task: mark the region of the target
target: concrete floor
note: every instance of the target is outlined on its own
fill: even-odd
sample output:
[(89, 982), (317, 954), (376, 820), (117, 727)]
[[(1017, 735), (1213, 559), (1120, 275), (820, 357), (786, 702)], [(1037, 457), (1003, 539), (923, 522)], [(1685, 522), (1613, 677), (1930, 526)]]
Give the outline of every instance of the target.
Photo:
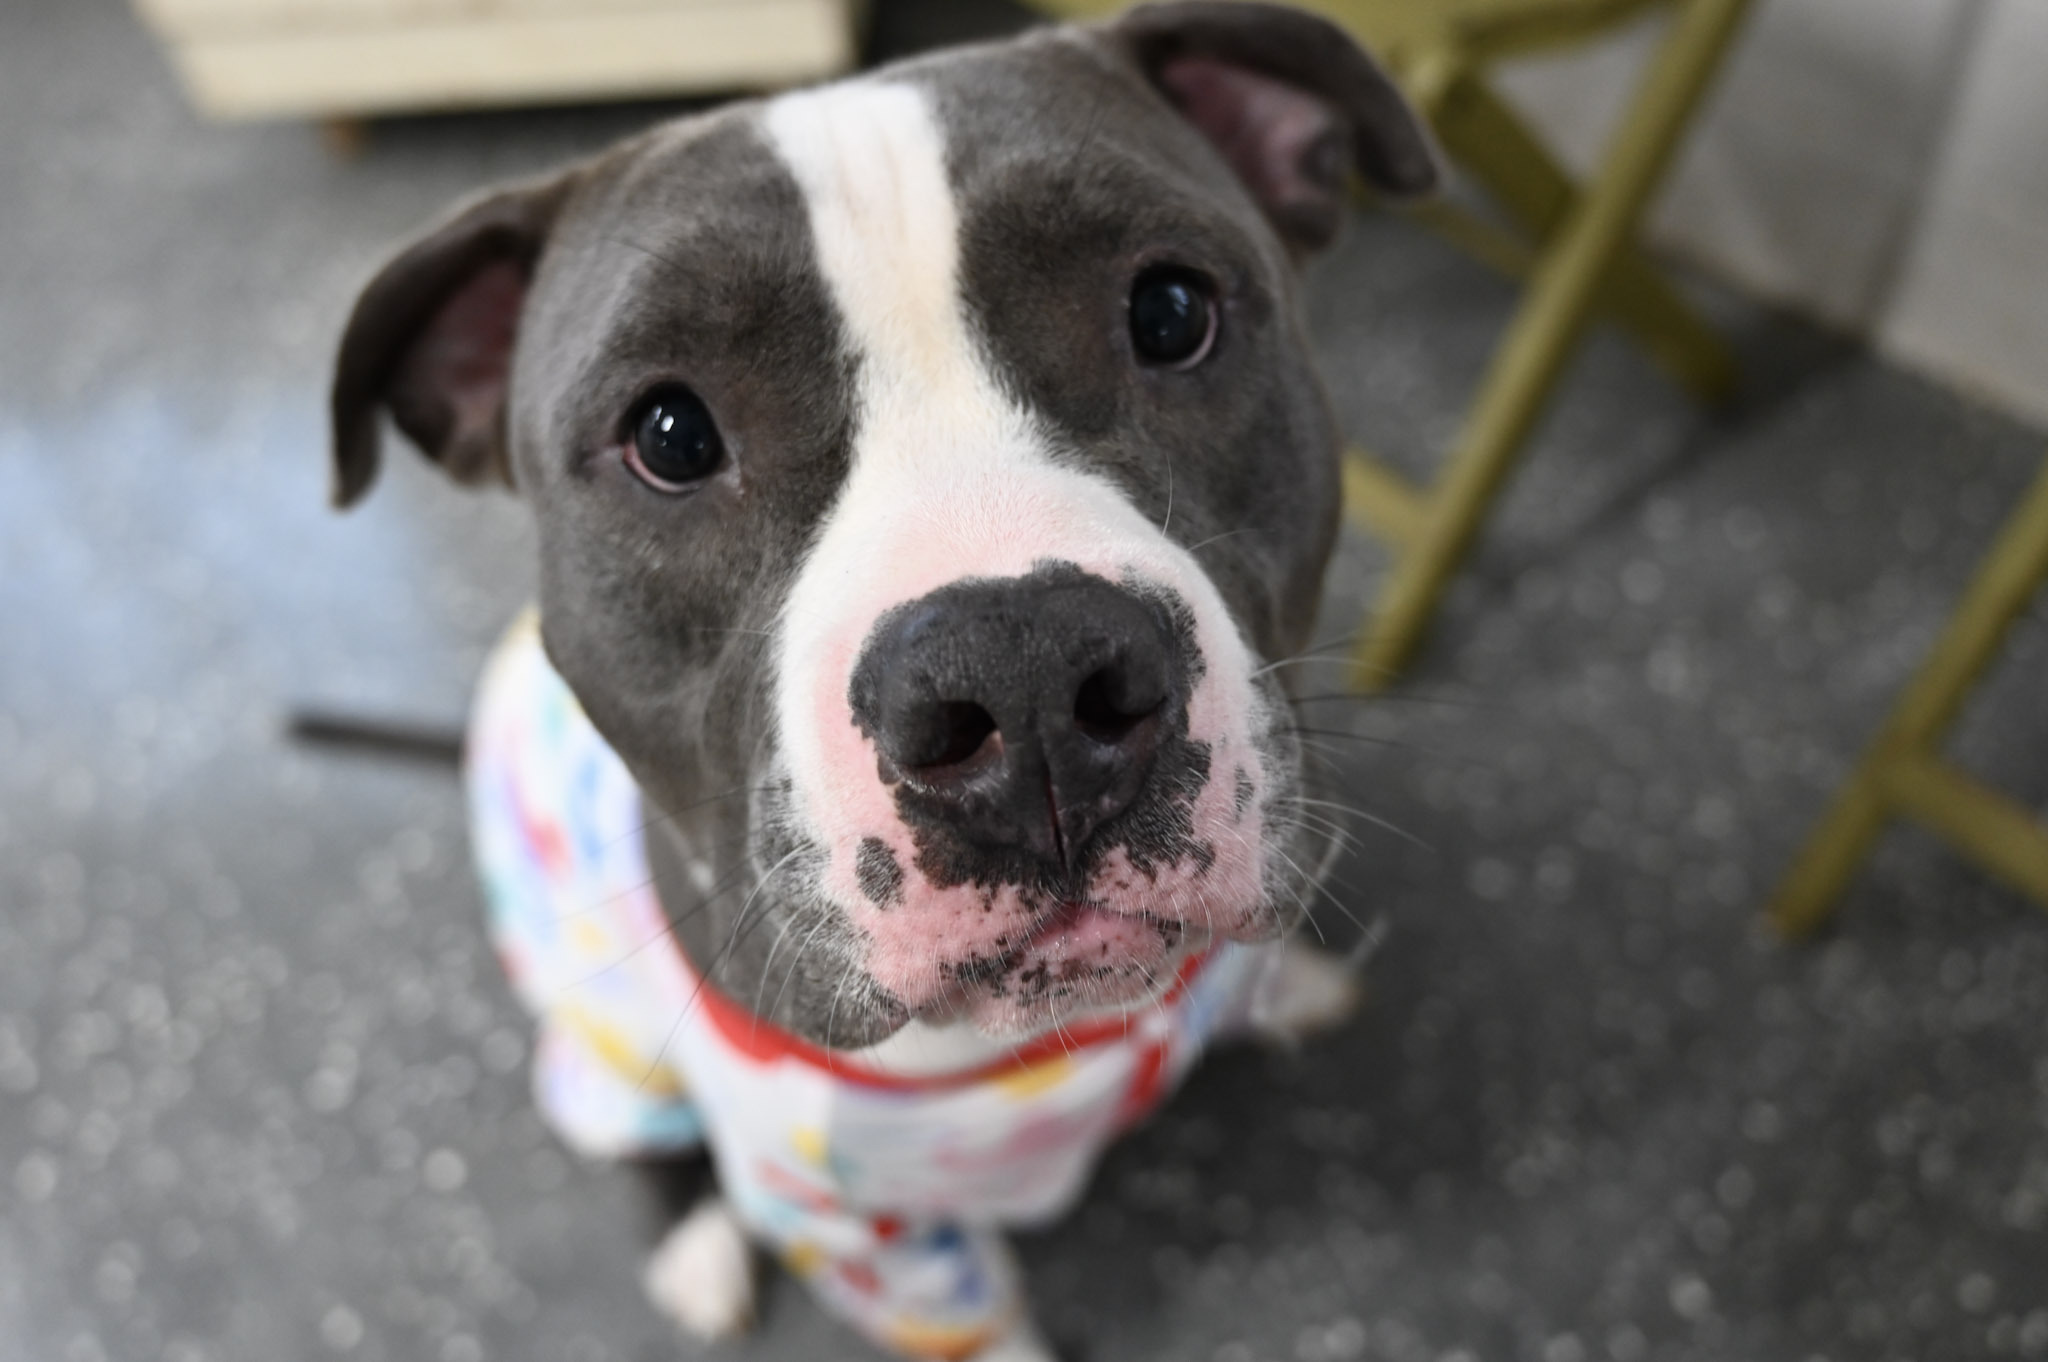
[[(1371, 1007), (1346, 1032), (1294, 1058), (1218, 1054), (1161, 1119), (1115, 1152), (1081, 1213), (1025, 1245), (1044, 1319), (1078, 1358), (1232, 1362), (2048, 1358), (2048, 920), (1909, 831), (1886, 840), (1826, 943), (1787, 951), (1754, 929), (1757, 904), (1940, 620), (2044, 441), (1829, 340), (1723, 302), (1755, 380), (1736, 412), (1703, 419), (1611, 339), (1591, 345), (1411, 681), (1383, 702), (1321, 704), (1347, 797), (1405, 833), (1363, 825), (1324, 926), (1384, 918)], [(635, 1269), (653, 1225), (634, 1179), (566, 1159), (527, 1107), (524, 1028), (481, 938), (456, 786), (445, 769), (293, 747), (283, 717), (303, 703), (453, 725), (485, 645), (526, 594), (528, 535), (511, 501), (458, 495), (405, 458), (359, 514), (323, 509), (323, 368), (350, 291), (385, 247), (462, 190), (594, 146), (650, 116), (622, 109), (407, 121), (379, 128), (362, 160), (336, 162), (303, 127), (203, 128), (185, 112), (148, 42), (114, 0), (17, 0), (0, 13), (0, 1047), (0, 1362), (320, 1358), (617, 1362), (689, 1355), (640, 1300)], [(1510, 298), (1500, 283), (1399, 224), (1368, 221), (1320, 271), (1314, 321), (1348, 425), (1404, 458), (1441, 446)], [(1979, 773), (2040, 808), (2048, 795), (2047, 627), (2037, 611), (1963, 725), (1955, 750)], [(738, 1360), (865, 1356), (784, 1284)], [(884, 43), (903, 47), (990, 14), (935, 0), (883, 7)], [(1342, 636), (1377, 560), (1356, 541), (1339, 562), (1328, 631)]]

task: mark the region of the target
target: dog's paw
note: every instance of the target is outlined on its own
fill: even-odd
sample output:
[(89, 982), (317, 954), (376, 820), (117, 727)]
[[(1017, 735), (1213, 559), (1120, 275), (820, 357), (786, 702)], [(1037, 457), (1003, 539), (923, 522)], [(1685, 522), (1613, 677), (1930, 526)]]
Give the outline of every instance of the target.
[(1018, 1324), (990, 1346), (973, 1355), (969, 1362), (1058, 1362), (1057, 1356), (1029, 1322), (1025, 1321)]
[(1295, 1045), (1315, 1034), (1336, 1027), (1355, 1013), (1363, 997), (1355, 966), (1295, 938), (1281, 946), (1278, 959), (1263, 982), (1250, 1020), (1259, 1038), (1283, 1045)]
[(722, 1198), (708, 1197), (670, 1231), (647, 1262), (642, 1282), (652, 1303), (694, 1337), (708, 1341), (732, 1338), (744, 1332), (754, 1319), (755, 1289), (753, 1254), (742, 1230)]

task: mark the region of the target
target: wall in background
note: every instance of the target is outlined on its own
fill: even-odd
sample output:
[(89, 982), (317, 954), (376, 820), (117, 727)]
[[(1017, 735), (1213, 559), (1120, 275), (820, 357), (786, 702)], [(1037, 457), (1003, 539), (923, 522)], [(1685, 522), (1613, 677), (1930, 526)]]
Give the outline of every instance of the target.
[[(1866, 336), (1894, 358), (2048, 427), (2048, 10), (2042, 0), (1759, 0), (1748, 26), (1675, 169), (1651, 227), (1657, 242), (1752, 291)], [(1521, 63), (1502, 72), (1502, 86), (1582, 169), (1592, 164), (1661, 28), (1650, 25), (1591, 51)]]

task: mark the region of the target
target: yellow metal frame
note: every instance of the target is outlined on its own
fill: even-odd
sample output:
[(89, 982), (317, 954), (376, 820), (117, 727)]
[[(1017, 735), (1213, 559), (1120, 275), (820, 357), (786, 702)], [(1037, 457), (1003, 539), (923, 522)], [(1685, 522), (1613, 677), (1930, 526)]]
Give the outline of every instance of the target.
[(2009, 628), (2048, 576), (2048, 465), (2044, 467), (2025, 500), (2007, 522), (1937, 642), (1861, 762), (1807, 842), (1768, 910), (1771, 923), (1788, 937), (1806, 936), (1825, 922), (1841, 892), (1886, 823), (1897, 814), (1911, 817), (1930, 828), (1966, 857), (2048, 908), (2048, 828), (2023, 806), (1974, 780), (1942, 759), (1939, 744), (1977, 679), (1995, 656)]
[[(1748, 0), (1294, 0), (1342, 24), (1385, 61), (1434, 128), (1445, 151), (1498, 203), (1515, 230), (1502, 230), (1446, 202), (1416, 210), (1423, 219), (1483, 261), (1526, 282), (1521, 302), (1490, 362), (1459, 437), (1433, 486), (1419, 486), (1363, 451), (1352, 452), (1345, 480), (1347, 513), (1390, 543), (1396, 561), (1354, 653), (1352, 682), (1366, 690), (1387, 684), (1409, 660), (1444, 588), (1473, 540), (1591, 315), (1604, 313), (1637, 339), (1670, 375), (1702, 400), (1717, 400), (1734, 385), (1734, 363), (1720, 340), (1643, 257), (1636, 245), (1637, 222), (1748, 7)], [(1591, 181), (1580, 187), (1485, 79), (1489, 66), (1504, 58), (1582, 41), (1661, 5), (1673, 19)], [(1041, 10), (1081, 18), (1122, 7), (1104, 0), (1038, 0)]]

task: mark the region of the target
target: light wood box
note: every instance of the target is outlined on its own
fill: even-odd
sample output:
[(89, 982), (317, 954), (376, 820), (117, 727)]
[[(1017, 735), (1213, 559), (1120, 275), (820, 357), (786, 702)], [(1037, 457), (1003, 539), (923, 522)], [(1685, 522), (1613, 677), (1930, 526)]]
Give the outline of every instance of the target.
[(449, 108), (643, 97), (778, 87), (841, 73), (857, 60), (861, 0), (135, 0), (137, 10), (164, 41), (190, 97), (204, 114), (223, 119), (289, 116), (347, 117)]

